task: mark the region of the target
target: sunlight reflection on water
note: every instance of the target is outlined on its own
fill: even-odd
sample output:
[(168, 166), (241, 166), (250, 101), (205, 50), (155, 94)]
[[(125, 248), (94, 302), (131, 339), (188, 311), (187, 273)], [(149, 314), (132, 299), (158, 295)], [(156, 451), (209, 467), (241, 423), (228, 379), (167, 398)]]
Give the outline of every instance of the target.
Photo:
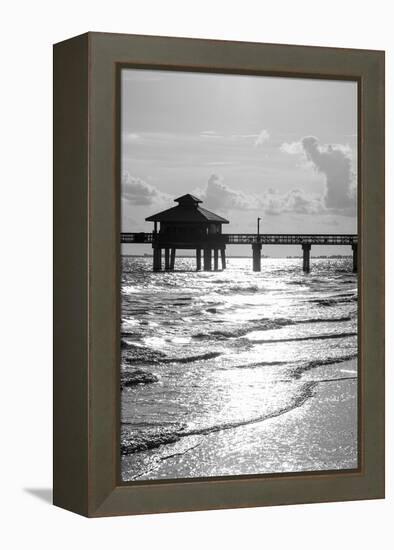
[[(124, 480), (163, 477), (189, 477), (306, 469), (325, 469), (334, 463), (336, 468), (354, 467), (356, 456), (356, 386), (357, 278), (350, 271), (350, 259), (314, 260), (311, 275), (302, 274), (298, 259), (265, 259), (262, 272), (253, 273), (249, 259), (230, 259), (228, 271), (214, 273), (195, 272), (151, 273), (151, 258), (124, 257), (122, 277), (122, 371), (131, 376), (136, 368), (156, 377), (157, 382), (132, 385), (123, 388), (121, 413), (123, 450), (122, 473)], [(192, 269), (192, 259), (178, 259), (179, 266)], [(322, 428), (327, 441), (318, 441), (317, 425)], [(331, 426), (341, 426), (341, 435), (334, 437)], [(341, 414), (333, 410), (333, 403), (341, 403)], [(332, 377), (347, 379), (339, 382), (325, 382)], [(296, 444), (289, 430), (299, 434)], [(309, 435), (300, 436), (304, 426)]]

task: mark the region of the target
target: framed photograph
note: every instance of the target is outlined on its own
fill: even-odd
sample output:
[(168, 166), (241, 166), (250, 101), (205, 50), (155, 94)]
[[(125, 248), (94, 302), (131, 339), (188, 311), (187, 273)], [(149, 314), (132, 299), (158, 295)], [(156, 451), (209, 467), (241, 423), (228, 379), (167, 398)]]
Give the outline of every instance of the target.
[(375, 498), (384, 498), (384, 52), (357, 50), (94, 33), (89, 33), (54, 45), (54, 504), (90, 517)]

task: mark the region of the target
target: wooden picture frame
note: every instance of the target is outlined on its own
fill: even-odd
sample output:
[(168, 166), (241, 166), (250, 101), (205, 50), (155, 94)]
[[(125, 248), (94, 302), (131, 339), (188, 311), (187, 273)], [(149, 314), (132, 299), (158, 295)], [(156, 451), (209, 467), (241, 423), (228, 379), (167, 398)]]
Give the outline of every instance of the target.
[[(88, 33), (54, 45), (54, 504), (89, 517), (320, 502), (384, 498), (384, 52), (375, 51), (98, 33)], [(360, 467), (356, 470), (164, 481), (152, 481), (122, 484), (119, 475), (119, 254), (120, 250), (119, 127), (118, 83), (121, 66), (256, 75), (297, 76), (324, 79), (348, 79), (358, 81), (359, 117), (358, 159), (359, 309), (359, 418)]]

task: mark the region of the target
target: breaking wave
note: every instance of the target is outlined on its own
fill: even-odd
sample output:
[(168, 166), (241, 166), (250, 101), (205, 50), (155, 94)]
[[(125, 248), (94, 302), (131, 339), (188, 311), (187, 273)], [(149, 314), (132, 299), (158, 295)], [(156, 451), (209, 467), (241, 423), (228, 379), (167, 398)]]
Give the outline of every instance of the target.
[(253, 343), (259, 343), (257, 344), (266, 343), (291, 342), (307, 341), (312, 340), (318, 340), (335, 339), (352, 337), (357, 335), (357, 332), (347, 332), (345, 333), (340, 333), (315, 335), (299, 337), (292, 338), (276, 339), (253, 339)]
[(306, 382), (299, 393), (291, 398), (287, 404), (263, 415), (241, 420), (214, 425), (189, 428), (184, 424), (175, 424), (171, 427), (161, 426), (142, 431), (135, 431), (127, 429), (126, 425), (123, 425), (121, 435), (121, 455), (127, 455), (168, 444), (174, 443), (183, 437), (199, 435), (207, 435), (211, 433), (232, 429), (261, 422), (281, 415), (301, 406), (314, 395), (313, 391), (318, 382)]
[(122, 361), (126, 366), (131, 365), (163, 364), (172, 363), (186, 364), (215, 358), (221, 355), (223, 352), (216, 351), (212, 351), (199, 354), (182, 356), (170, 356), (163, 352), (147, 347), (129, 344), (125, 350), (123, 350), (121, 355)]
[(120, 385), (121, 389), (134, 386), (141, 384), (148, 384), (158, 382), (159, 378), (154, 374), (141, 369), (137, 369), (130, 371), (122, 371), (120, 377)]
[(309, 324), (322, 323), (338, 323), (351, 321), (352, 317), (350, 316), (344, 316), (340, 317), (305, 318), (297, 320), (287, 318), (265, 319), (261, 319), (256, 321), (243, 323), (242, 326), (238, 326), (225, 329), (221, 329), (204, 332), (194, 333), (193, 338), (198, 339), (215, 339), (238, 338), (246, 335), (251, 332), (256, 331), (273, 330), (288, 326)]

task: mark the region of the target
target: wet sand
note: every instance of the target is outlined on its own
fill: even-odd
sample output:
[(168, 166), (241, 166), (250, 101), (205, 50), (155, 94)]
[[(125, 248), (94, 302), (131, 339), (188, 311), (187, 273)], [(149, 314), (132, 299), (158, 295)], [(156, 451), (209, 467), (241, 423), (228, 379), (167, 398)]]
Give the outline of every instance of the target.
[[(150, 451), (151, 458), (149, 470), (134, 479), (174, 479), (206, 476), (206, 472), (210, 472), (210, 477), (232, 475), (243, 475), (273, 473), (357, 468), (357, 396), (357, 381), (351, 371), (346, 377), (346, 369), (342, 369), (341, 379), (316, 382), (313, 391), (313, 395), (300, 406), (279, 416), (256, 423), (204, 435), (186, 437), (176, 443), (168, 445), (164, 454), (154, 450)], [(135, 455), (131, 457), (123, 457), (125, 462), (138, 459)], [(146, 454), (143, 458), (146, 467)]]

